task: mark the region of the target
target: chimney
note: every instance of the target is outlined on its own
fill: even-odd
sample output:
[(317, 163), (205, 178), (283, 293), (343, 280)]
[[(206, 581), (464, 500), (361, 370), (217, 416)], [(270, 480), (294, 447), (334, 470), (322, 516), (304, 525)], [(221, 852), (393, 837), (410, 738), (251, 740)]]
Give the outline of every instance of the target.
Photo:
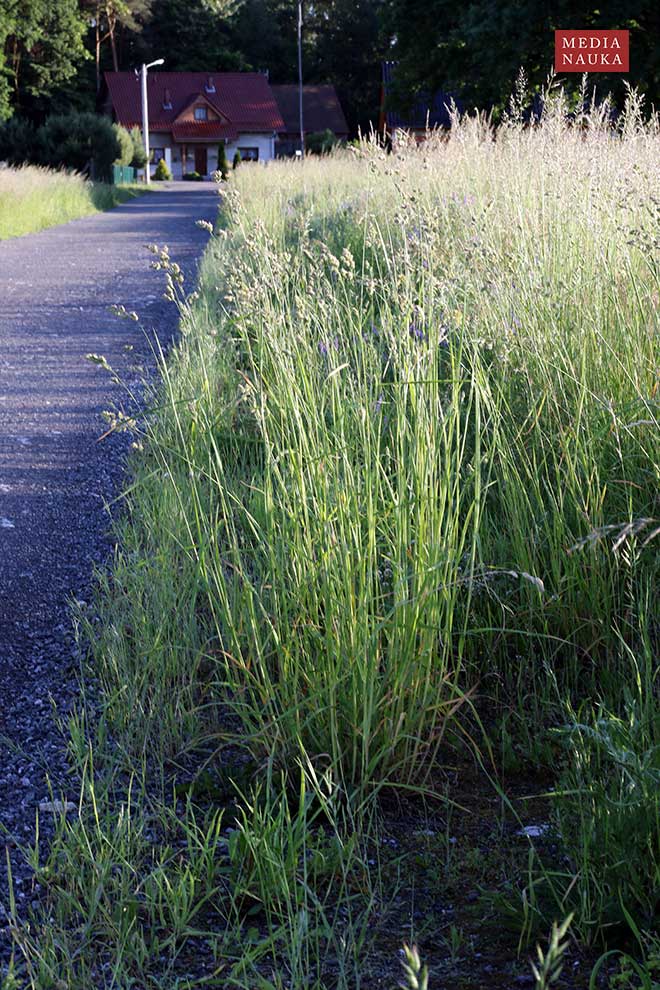
[(215, 93), (215, 86), (213, 77), (209, 76), (207, 80), (205, 88), (207, 93)]

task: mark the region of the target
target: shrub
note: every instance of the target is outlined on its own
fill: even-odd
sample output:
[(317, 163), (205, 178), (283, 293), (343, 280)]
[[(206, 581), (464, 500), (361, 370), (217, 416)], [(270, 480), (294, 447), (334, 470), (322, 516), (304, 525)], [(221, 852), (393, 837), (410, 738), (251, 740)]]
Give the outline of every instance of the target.
[(338, 140), (333, 132), (329, 129), (325, 129), (324, 131), (316, 132), (306, 135), (305, 140), (305, 145), (306, 151), (312, 154), (327, 154), (338, 144)]
[(236, 151), (233, 157), (232, 167), (234, 170), (241, 164), (242, 160), (241, 155), (239, 150)]
[(188, 181), (202, 181), (203, 177), (196, 171), (191, 171), (193, 172), (188, 172), (183, 174), (182, 179)]
[(227, 158), (225, 145), (222, 141), (218, 148), (218, 170), (222, 175), (223, 180), (227, 180), (229, 173), (229, 166)]
[(0, 126), (0, 160), (13, 165), (18, 165), (34, 161), (37, 154), (37, 134), (31, 122), (18, 117), (12, 117)]
[(100, 180), (110, 180), (112, 163), (120, 156), (122, 149), (112, 122), (108, 118), (92, 113), (72, 113), (49, 117), (38, 133), (41, 163), (53, 167), (65, 166)]
[(130, 133), (119, 124), (112, 124), (121, 149), (120, 153), (113, 163), (120, 166), (129, 166), (132, 162), (134, 151), (133, 142)]
[(131, 128), (130, 135), (133, 146), (133, 155), (129, 164), (134, 168), (139, 169), (143, 169), (147, 162), (147, 156), (144, 146), (142, 133), (138, 127)]
[(157, 164), (153, 178), (157, 181), (171, 180), (172, 176), (171, 172), (167, 165), (165, 159), (160, 159)]

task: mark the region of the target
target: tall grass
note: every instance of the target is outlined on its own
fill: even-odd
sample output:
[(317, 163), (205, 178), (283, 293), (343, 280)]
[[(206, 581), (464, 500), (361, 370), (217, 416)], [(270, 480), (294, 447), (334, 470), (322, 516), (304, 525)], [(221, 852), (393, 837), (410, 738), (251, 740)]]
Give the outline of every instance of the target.
[[(182, 341), (166, 363), (140, 436), (112, 575), (100, 579), (101, 623), (86, 623), (102, 705), (99, 737), (110, 765), (161, 767), (201, 752), (212, 767), (244, 750), (269, 777), (240, 798), (236, 889), (257, 900), (285, 943), (292, 986), (322, 985), (321, 943), (344, 955), (343, 986), (357, 985), (374, 883), (357, 878), (361, 849), (345, 844), (385, 786), (432, 791), (449, 750), (506, 718), (528, 760), (538, 759), (546, 730), (571, 721), (568, 763), (558, 813), (576, 932), (607, 931), (609, 908), (619, 896), (635, 925), (647, 923), (657, 894), (640, 864), (657, 846), (657, 644), (658, 412), (657, 121), (644, 124), (634, 97), (615, 130), (600, 113), (569, 119), (561, 99), (548, 99), (545, 119), (531, 128), (512, 118), (494, 134), (484, 118), (455, 121), (450, 137), (435, 136), (420, 147), (401, 143), (390, 157), (373, 144), (326, 159), (240, 170), (223, 195), (220, 219), (193, 296), (166, 250), (154, 247), (155, 261), (182, 313)], [(367, 892), (361, 910), (338, 912), (330, 925), (323, 872), (311, 880), (308, 870), (319, 812), (330, 823), (343, 899), (350, 905), (356, 888)], [(643, 806), (634, 841), (635, 870), (622, 879), (619, 860), (630, 815)], [(235, 965), (236, 985), (248, 985), (249, 959)], [(565, 916), (565, 888), (553, 886), (558, 919)], [(264, 943), (282, 962), (274, 937)]]
[(0, 240), (32, 232), (113, 207), (138, 194), (137, 187), (124, 187), (92, 182), (77, 174), (58, 171), (36, 166), (22, 166), (18, 168), (0, 168)]
[[(145, 736), (161, 727), (172, 744), (180, 745), (181, 733), (160, 715), (176, 698), (177, 720), (184, 736), (197, 709), (200, 665), (208, 672), (204, 691), (210, 703), (229, 704), (256, 747), (323, 754), (350, 784), (419, 779), (430, 768), (446, 724), (473, 687), (526, 709), (544, 704), (557, 689), (619, 702), (630, 671), (628, 653), (657, 631), (653, 614), (637, 615), (658, 574), (653, 530), (658, 511), (657, 266), (650, 252), (656, 135), (628, 118), (616, 136), (595, 120), (580, 128), (553, 118), (532, 130), (509, 124), (494, 138), (484, 121), (463, 122), (451, 137), (387, 157), (375, 148), (296, 168), (284, 163), (244, 173), (225, 198), (224, 225), (205, 259), (201, 289), (177, 356), (165, 371), (164, 396), (170, 410), (156, 419), (131, 500), (141, 510), (126, 539), (154, 549), (136, 592), (119, 598), (127, 613), (103, 651), (109, 690), (130, 669), (125, 718), (147, 715)], [(136, 588), (130, 553), (120, 579)], [(159, 574), (172, 567), (179, 578), (166, 586)]]

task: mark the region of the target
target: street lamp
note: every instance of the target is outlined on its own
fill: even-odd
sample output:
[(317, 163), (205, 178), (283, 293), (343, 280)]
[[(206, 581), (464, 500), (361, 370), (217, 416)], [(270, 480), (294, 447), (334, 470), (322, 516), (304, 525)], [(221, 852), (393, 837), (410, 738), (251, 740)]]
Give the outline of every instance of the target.
[(143, 137), (146, 156), (145, 175), (145, 180), (148, 185), (150, 182), (150, 160), (148, 110), (147, 83), (147, 73), (149, 68), (164, 64), (164, 59), (161, 58), (148, 64), (142, 64), (141, 75), (142, 109)]
[(299, 110), (300, 144), (300, 157), (304, 159), (305, 153), (303, 111), (303, 84), (302, 61), (302, 31), (303, 23), (302, 0), (298, 0), (297, 42), (298, 68)]

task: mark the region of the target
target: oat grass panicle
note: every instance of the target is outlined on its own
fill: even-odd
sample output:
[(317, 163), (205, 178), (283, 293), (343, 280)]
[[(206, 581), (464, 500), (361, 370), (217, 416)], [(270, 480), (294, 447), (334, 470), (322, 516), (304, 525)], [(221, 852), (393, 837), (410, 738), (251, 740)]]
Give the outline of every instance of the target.
[(14, 168), (0, 167), (0, 240), (33, 232), (96, 212), (109, 209), (137, 195), (140, 191), (137, 186), (117, 186), (92, 182), (75, 173), (54, 170), (38, 166), (27, 165)]

